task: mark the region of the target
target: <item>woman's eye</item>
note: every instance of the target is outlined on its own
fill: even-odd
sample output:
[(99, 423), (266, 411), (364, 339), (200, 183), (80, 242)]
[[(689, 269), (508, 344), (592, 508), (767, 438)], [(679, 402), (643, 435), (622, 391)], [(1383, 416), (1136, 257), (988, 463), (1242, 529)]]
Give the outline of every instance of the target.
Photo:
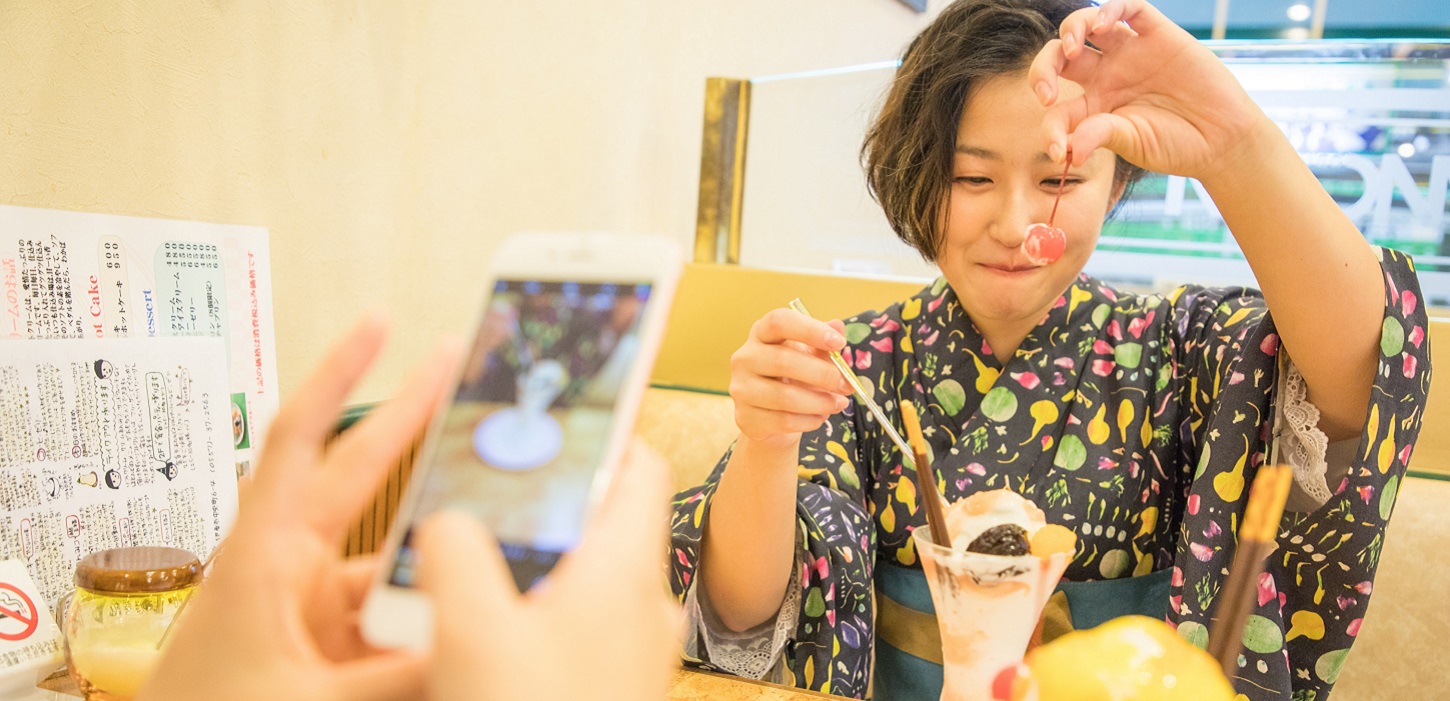
[(955, 183), (978, 185), (989, 183), (990, 179), (984, 177), (974, 176), (960, 176), (953, 179)]
[(1064, 185), (1063, 178), (1050, 178), (1043, 181), (1044, 185), (1051, 188), (1066, 187), (1070, 187), (1082, 182), (1078, 179), (1074, 178), (1067, 178)]

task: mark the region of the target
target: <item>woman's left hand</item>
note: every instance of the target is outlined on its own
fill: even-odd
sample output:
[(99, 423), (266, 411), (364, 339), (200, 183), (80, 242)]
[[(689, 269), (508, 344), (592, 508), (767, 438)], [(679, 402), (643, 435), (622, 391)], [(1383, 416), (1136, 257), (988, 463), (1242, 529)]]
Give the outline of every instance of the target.
[[(1061, 25), (1058, 38), (1051, 41), (1038, 53), (1029, 71), (1029, 81), (1042, 103), (1051, 106), (1043, 124), (1050, 155), (1060, 163), (1065, 146), (1071, 146), (1074, 163), (1084, 162), (1095, 148), (1103, 147), (1148, 170), (1203, 179), (1224, 167), (1253, 130), (1271, 123), (1220, 60), (1209, 49), (1144, 0), (1108, 0), (1100, 6), (1082, 9), (1071, 14)], [(1059, 91), (1059, 77), (1079, 84), (1083, 91)]]

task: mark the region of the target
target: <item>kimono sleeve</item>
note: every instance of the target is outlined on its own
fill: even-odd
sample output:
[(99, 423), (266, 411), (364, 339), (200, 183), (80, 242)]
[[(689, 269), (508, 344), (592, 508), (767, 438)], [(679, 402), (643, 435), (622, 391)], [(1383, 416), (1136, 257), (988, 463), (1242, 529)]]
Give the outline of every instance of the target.
[[(1421, 425), (1430, 379), (1427, 322), (1412, 261), (1401, 253), (1386, 249), (1378, 251), (1385, 281), (1385, 302), (1379, 347), (1380, 356), (1366, 418), (1348, 476), (1330, 487), (1332, 498), (1312, 513), (1287, 513), (1281, 524), (1276, 548), (1257, 584), (1255, 605), (1243, 633), (1243, 648), (1234, 688), (1252, 700), (1323, 701), (1332, 689), (1365, 616), (1389, 516)], [(1183, 466), (1169, 619), (1184, 637), (1203, 644), (1237, 543), (1236, 525), (1241, 521), (1251, 483), (1265, 459), (1272, 418), (1279, 341), (1272, 320), (1259, 297), (1250, 291), (1186, 288), (1175, 298), (1176, 380), (1181, 382), (1179, 433)]]
[[(786, 646), (785, 659), (797, 686), (840, 695), (863, 696), (869, 676), (873, 618), (871, 590), (875, 537), (866, 501), (871, 471), (860, 464), (854, 404), (802, 438), (796, 499), (797, 536), (795, 586), (801, 587), (799, 618), (794, 637)], [(673, 504), (669, 580), (673, 593), (683, 601), (696, 583), (703, 535), (714, 493), (731, 454), (728, 450), (704, 484), (678, 493)], [(709, 668), (710, 659), (686, 660)]]
[(1412, 260), (1406, 254), (1380, 248), (1386, 295), (1380, 342), (1380, 356), (1367, 415), (1350, 472), (1340, 484), (1330, 486), (1335, 496), (1312, 514), (1289, 514), (1281, 525), (1277, 551), (1270, 559), (1268, 571), (1274, 587), (1284, 596), (1280, 619), (1291, 669), (1295, 698), (1322, 701), (1332, 690), (1366, 614), (1389, 519), (1422, 424), (1431, 379), (1428, 322)]

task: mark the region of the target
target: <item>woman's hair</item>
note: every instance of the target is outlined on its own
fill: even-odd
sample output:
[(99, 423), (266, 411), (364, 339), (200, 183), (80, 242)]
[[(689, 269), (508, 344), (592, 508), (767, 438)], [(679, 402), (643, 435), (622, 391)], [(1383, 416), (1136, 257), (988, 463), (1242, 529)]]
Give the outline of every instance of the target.
[[(1086, 0), (956, 0), (909, 44), (880, 112), (867, 134), (861, 151), (869, 189), (882, 207), (895, 233), (929, 261), (934, 261), (941, 245), (951, 183), (957, 131), (967, 99), (977, 87), (991, 78), (1026, 70), (1039, 50), (1057, 35), (1058, 26), (1071, 12), (1090, 5)], [(1123, 191), (1144, 172), (1119, 157), (1114, 176), (1114, 192)]]

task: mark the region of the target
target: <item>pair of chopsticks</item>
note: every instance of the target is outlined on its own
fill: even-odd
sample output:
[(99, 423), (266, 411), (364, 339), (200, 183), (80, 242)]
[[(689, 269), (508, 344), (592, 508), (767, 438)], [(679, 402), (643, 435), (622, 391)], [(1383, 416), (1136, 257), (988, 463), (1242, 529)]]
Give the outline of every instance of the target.
[[(950, 536), (946, 528), (942, 495), (937, 486), (935, 476), (927, 456), (926, 446), (914, 406), (908, 402), (899, 402), (902, 416), (910, 441), (909, 445), (896, 430), (881, 408), (867, 392), (839, 352), (831, 351), (829, 355), (833, 363), (851, 387), (855, 395), (876, 419), (888, 436), (915, 470), (918, 499), (926, 511), (927, 520), (934, 542), (945, 547), (951, 547)], [(813, 318), (799, 298), (789, 302), (790, 308), (808, 317)]]
[(1220, 664), (1225, 677), (1231, 679), (1238, 670), (1237, 659), (1241, 651), (1244, 628), (1257, 597), (1258, 578), (1264, 569), (1265, 561), (1275, 548), (1277, 535), (1292, 477), (1289, 466), (1263, 466), (1254, 480), (1239, 533), (1239, 541), (1224, 588), (1219, 596), (1207, 650)]

